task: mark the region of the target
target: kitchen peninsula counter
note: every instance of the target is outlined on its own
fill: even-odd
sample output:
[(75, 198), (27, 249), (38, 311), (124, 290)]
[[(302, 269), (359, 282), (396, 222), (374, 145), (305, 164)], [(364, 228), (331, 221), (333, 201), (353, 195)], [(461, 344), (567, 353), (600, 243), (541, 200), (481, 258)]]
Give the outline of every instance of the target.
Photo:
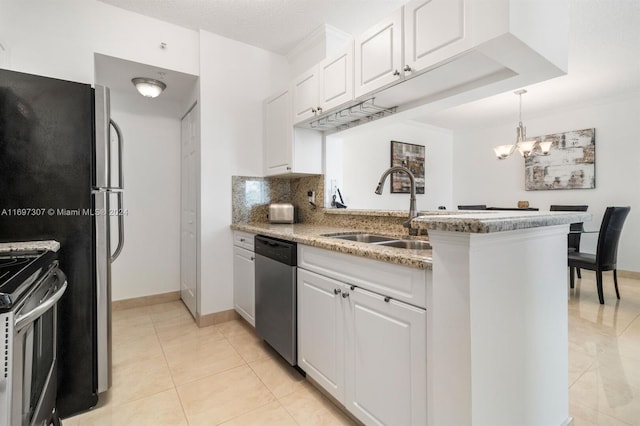
[(332, 235), (365, 232), (391, 236), (400, 239), (426, 239), (426, 237), (412, 237), (382, 231), (362, 230), (345, 227), (339, 227), (323, 225), (301, 224), (238, 223), (230, 225), (235, 230), (269, 236), (342, 253), (374, 259), (420, 269), (431, 269), (431, 250), (411, 250), (382, 246), (374, 244), (344, 240), (330, 237)]
[[(408, 214), (402, 211), (325, 209), (324, 214), (332, 215), (367, 217), (367, 229), (314, 224), (235, 223), (231, 225), (232, 229), (296, 242), (302, 244), (353, 255), (360, 256), (421, 269), (432, 269), (432, 250), (411, 250), (332, 238), (329, 235), (363, 232), (374, 233), (391, 236), (400, 239), (428, 239), (428, 237), (411, 237), (406, 234), (390, 233), (384, 226), (376, 227), (374, 217), (403, 217)], [(590, 220), (591, 214), (576, 212), (529, 212), (507, 211), (425, 211), (412, 221), (412, 227), (418, 230), (484, 234), (560, 225)]]
[(419, 230), (431, 230), (468, 233), (490, 233), (519, 230), (568, 224), (572, 223), (590, 221), (592, 216), (588, 213), (580, 212), (498, 211), (481, 210), (475, 211), (457, 211), (447, 214), (427, 212), (423, 213), (412, 221), (412, 227)]
[[(450, 211), (422, 212), (412, 222), (412, 227), (427, 235), (434, 250), (424, 253), (329, 238), (326, 234), (365, 232), (389, 234), (382, 225), (390, 216), (400, 223), (403, 215), (393, 212), (361, 211), (339, 211), (326, 209), (322, 226), (309, 224), (279, 225), (261, 223), (233, 224), (232, 229), (261, 234), (344, 253), (401, 264), (425, 270), (426, 277), (427, 401), (428, 424), (557, 425), (570, 425), (568, 393), (568, 330), (567, 237), (570, 223), (590, 221), (592, 215), (578, 212), (496, 211)], [(352, 226), (329, 226), (332, 218), (347, 218)], [(404, 228), (402, 238), (408, 238)]]
[[(437, 210), (435, 211), (419, 211), (418, 216), (412, 220), (412, 228), (420, 230), (427, 230), (432, 229), (444, 231), (479, 233), (499, 232), (588, 221), (591, 221), (591, 214), (580, 212), (514, 211), (504, 210)], [(324, 214), (338, 216), (354, 216), (375, 218), (392, 217), (408, 217), (407, 211), (389, 210), (325, 209)]]

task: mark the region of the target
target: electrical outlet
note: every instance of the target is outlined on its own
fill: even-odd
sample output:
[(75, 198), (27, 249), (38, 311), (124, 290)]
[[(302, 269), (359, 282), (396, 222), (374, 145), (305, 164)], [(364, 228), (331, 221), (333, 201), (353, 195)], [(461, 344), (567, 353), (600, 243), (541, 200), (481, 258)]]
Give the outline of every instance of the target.
[(308, 201), (313, 205), (315, 205), (315, 191), (311, 190), (310, 189), (307, 193), (308, 197)]
[(330, 193), (332, 194), (336, 194), (337, 190), (337, 180), (335, 179), (331, 179), (330, 184)]

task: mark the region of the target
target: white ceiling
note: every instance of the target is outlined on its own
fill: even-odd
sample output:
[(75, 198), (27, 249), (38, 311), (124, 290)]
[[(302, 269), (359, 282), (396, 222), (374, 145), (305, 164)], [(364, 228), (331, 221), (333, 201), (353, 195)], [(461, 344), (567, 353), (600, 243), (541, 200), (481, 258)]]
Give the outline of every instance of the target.
[[(282, 54), (287, 53), (320, 25), (328, 24), (347, 33), (357, 34), (404, 4), (407, 0), (100, 0), (119, 7), (193, 29), (202, 29)], [(640, 0), (570, 0), (570, 46), (568, 75), (527, 87), (528, 93), (523, 98), (523, 120), (536, 115), (605, 99), (626, 96), (640, 96)], [(509, 92), (478, 101), (419, 117), (421, 121), (448, 128), (457, 128), (463, 126), (480, 126), (516, 121), (518, 98)]]
[(167, 87), (157, 100), (164, 101), (185, 102), (197, 81), (197, 76), (178, 72), (109, 56), (100, 54), (95, 54), (95, 58), (94, 65), (96, 74), (95, 79), (96, 83), (108, 87), (113, 91), (117, 91), (134, 95), (137, 91), (131, 81), (135, 77), (143, 77), (152, 78), (163, 81)]
[(360, 33), (406, 3), (406, 0), (100, 0), (105, 3), (195, 30), (201, 29), (284, 55), (288, 53), (314, 30), (324, 24), (328, 24), (347, 33), (356, 35)]

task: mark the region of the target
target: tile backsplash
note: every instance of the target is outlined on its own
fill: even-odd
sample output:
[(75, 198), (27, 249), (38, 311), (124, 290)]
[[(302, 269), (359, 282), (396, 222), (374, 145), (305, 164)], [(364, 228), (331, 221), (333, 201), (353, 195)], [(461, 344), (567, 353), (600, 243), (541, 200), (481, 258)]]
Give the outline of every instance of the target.
[[(352, 215), (346, 210), (338, 214), (325, 214), (324, 185), (324, 175), (315, 175), (286, 179), (280, 178), (232, 176), (232, 219), (234, 223), (268, 223), (268, 204), (273, 203), (292, 203), (297, 209), (297, 222), (309, 224), (354, 228), (372, 232), (383, 231), (403, 234), (407, 232), (402, 225), (407, 218), (403, 214), (399, 217), (382, 215), (378, 216)], [(315, 191), (315, 201), (316, 207), (311, 206), (308, 199), (308, 191)]]
[[(232, 176), (232, 219), (233, 223), (252, 222), (268, 222), (268, 204), (273, 203), (291, 203), (297, 208), (298, 221), (304, 223), (315, 223), (322, 220), (322, 213), (324, 202), (324, 175), (318, 175), (287, 179), (280, 178)], [(316, 207), (311, 206), (308, 201), (307, 191), (315, 191)]]

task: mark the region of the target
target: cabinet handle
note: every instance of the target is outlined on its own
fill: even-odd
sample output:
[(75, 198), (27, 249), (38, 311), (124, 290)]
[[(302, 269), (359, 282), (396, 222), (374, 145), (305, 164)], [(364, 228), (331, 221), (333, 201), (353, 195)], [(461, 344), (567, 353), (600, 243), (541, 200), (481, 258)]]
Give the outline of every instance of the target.
[(405, 65), (404, 69), (402, 70), (406, 72), (411, 72), (412, 70), (412, 69), (409, 65)]
[(337, 289), (337, 288), (333, 290), (334, 294), (336, 295), (341, 293), (341, 289)]
[(240, 242), (245, 242), (245, 238), (240, 238)]
[(395, 76), (399, 76), (400, 74), (401, 73), (397, 70), (395, 70), (393, 74)]
[(342, 292), (342, 297), (345, 298), (349, 297), (349, 292), (344, 292), (343, 294)]
[(250, 260), (253, 261), (255, 260), (255, 257), (251, 256), (253, 257), (250, 257)]
[(321, 107), (317, 107), (317, 109), (318, 113), (322, 113), (322, 108)]
[(384, 301), (388, 303), (390, 301), (390, 297), (386, 296), (385, 298), (384, 296)]
[(311, 112), (315, 114), (317, 111), (314, 107), (313, 109), (312, 107)]
[(287, 165), (286, 170), (290, 171), (292, 169), (290, 168), (292, 167), (288, 166)]

